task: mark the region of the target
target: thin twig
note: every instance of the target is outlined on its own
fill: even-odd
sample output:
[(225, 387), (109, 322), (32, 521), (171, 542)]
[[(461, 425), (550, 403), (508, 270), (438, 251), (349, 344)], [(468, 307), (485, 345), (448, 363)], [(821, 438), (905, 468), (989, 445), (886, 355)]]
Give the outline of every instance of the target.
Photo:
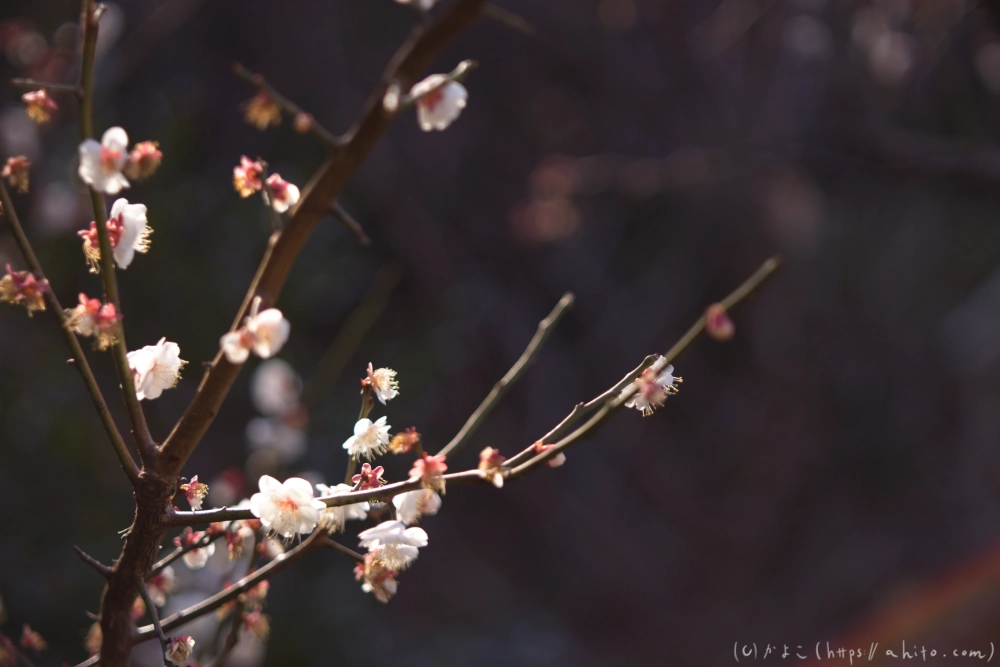
[(4, 215), (13, 233), (15, 240), (28, 266), (38, 279), (49, 285), (49, 289), (44, 294), (48, 307), (59, 326), (73, 355), (74, 365), (80, 373), (93, 401), (94, 405), (124, 471), (134, 486), (138, 478), (139, 470), (128, 450), (127, 446), (112, 416), (75, 333), (69, 328), (64, 312), (47, 279), (28, 239), (24, 232), (5, 185), (0, 180), (0, 201), (3, 205)]
[(530, 36), (534, 34), (535, 30), (534, 26), (522, 17), (492, 3), (488, 3), (484, 8), (483, 12), (483, 16), (525, 35)]
[(161, 625), (158, 612), (150, 597), (144, 581), (141, 576), (136, 576), (135, 585), (151, 617), (153, 623), (154, 631), (160, 643), (164, 658), (164, 666), (169, 667), (170, 662), (167, 656), (167, 649), (168, 641)]
[(75, 666), (76, 667), (91, 667), (97, 664), (100, 660), (100, 654), (89, 657), (90, 658)]
[(323, 545), (331, 549), (345, 554), (358, 561), (364, 561), (364, 556), (361, 554), (329, 538), (327, 538), (323, 543)]
[(331, 209), (333, 214), (343, 226), (347, 228), (356, 238), (362, 246), (369, 246), (372, 242), (358, 221), (336, 200), (332, 205)]
[(329, 145), (335, 147), (339, 144), (339, 139), (332, 133), (315, 120), (313, 116), (304, 112), (301, 108), (279, 92), (268, 83), (262, 75), (253, 73), (239, 62), (233, 64), (233, 72), (240, 78), (254, 86), (269, 97), (285, 111), (294, 117), (303, 114), (307, 115), (310, 119), (309, 129), (315, 133), (319, 138)]
[(82, 96), (83, 92), (81, 87), (76, 84), (55, 83), (40, 81), (29, 78), (15, 78), (10, 81), (16, 86), (35, 89), (42, 88), (47, 90), (70, 93), (78, 97)]
[(463, 445), (466, 440), (474, 433), (493, 409), (498, 401), (505, 395), (511, 385), (516, 382), (527, 368), (534, 360), (541, 346), (547, 339), (554, 327), (573, 303), (574, 298), (572, 293), (566, 292), (547, 317), (538, 324), (537, 331), (520, 357), (500, 381), (495, 384), (492, 390), (449, 443), (439, 451), (438, 455), (448, 456)]
[[(322, 545), (322, 539), (328, 535), (325, 529), (317, 529), (297, 546), (224, 590), (188, 608), (175, 613), (161, 621), (163, 631), (169, 631), (215, 610), (257, 584), (287, 567), (299, 559), (315, 547)], [(142, 626), (136, 636), (137, 641), (143, 641), (155, 635), (155, 629), (151, 626)]]
[(112, 573), (111, 568), (101, 563), (86, 553), (79, 547), (74, 545), (74, 549), (82, 560), (88, 565), (94, 569), (105, 578), (109, 578)]
[(206, 547), (224, 534), (224, 532), (212, 535), (207, 533), (197, 542), (188, 545), (176, 547), (172, 552), (155, 563), (146, 576), (147, 580), (151, 578), (160, 572), (168, 566), (191, 551)]
[[(232, 622), (230, 629), (227, 635), (226, 641), (219, 653), (209, 662), (205, 664), (205, 667), (220, 667), (238, 642), (239, 638), (239, 632), (242, 621), (242, 610), (234, 612)], [(217, 642), (217, 637), (213, 643)]]

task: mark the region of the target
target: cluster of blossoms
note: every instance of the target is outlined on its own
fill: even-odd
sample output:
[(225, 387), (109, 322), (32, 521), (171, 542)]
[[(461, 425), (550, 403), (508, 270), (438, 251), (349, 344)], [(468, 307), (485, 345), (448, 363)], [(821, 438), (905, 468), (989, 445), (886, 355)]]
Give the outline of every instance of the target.
[[(126, 269), (131, 263), (136, 253), (146, 253), (149, 248), (149, 236), (152, 232), (147, 220), (147, 207), (142, 204), (130, 204), (124, 197), (114, 201), (109, 218), (105, 224), (114, 259), (119, 268)], [(100, 245), (96, 221), (92, 221), (88, 229), (78, 231), (78, 235), (83, 238), (83, 252), (93, 274), (99, 273)]]
[[(626, 400), (624, 405), (641, 411), (645, 417), (650, 415), (658, 408), (663, 406), (669, 396), (677, 393), (679, 389), (676, 384), (683, 382), (683, 378), (673, 376), (674, 366), (668, 365), (659, 373), (652, 368), (648, 368), (634, 381), (635, 391)], [(628, 386), (623, 392), (628, 391)]]
[(174, 539), (174, 545), (188, 550), (182, 557), (183, 561), (188, 568), (193, 570), (203, 568), (214, 553), (216, 548), (213, 540), (215, 529), (210, 528), (209, 532), (195, 531), (187, 526), (182, 533)]
[(117, 341), (122, 315), (118, 313), (113, 303), (103, 303), (98, 299), (91, 299), (84, 293), (79, 293), (79, 303), (75, 308), (65, 310), (65, 314), (69, 328), (79, 335), (86, 337), (94, 336), (96, 340), (97, 349), (106, 350)]
[(48, 645), (42, 636), (28, 625), (24, 623), (18, 645), (15, 645), (14, 641), (0, 632), (0, 667), (14, 667), (19, 661), (25, 664), (31, 664), (26, 657), (19, 652), (17, 646), (20, 645), (20, 651), (38, 653), (47, 649)]
[(155, 142), (146, 141), (138, 144), (129, 153), (127, 132), (120, 127), (113, 127), (105, 131), (100, 142), (89, 138), (79, 145), (79, 177), (96, 191), (113, 195), (130, 186), (129, 178), (140, 180), (151, 176), (158, 168), (162, 160), (162, 153)]
[(0, 301), (6, 302), (26, 308), (30, 317), (35, 311), (45, 311), (44, 294), (50, 290), (47, 280), (37, 278), (34, 274), (28, 271), (16, 271), (8, 264), (6, 268), (7, 273), (0, 280)]
[(233, 179), (234, 187), (242, 198), (247, 198), (257, 192), (263, 192), (266, 200), (268, 189), (273, 196), (270, 202), (271, 207), (278, 213), (283, 213), (296, 204), (300, 198), (300, 192), (297, 186), (282, 179), (279, 174), (275, 173), (264, 179), (265, 165), (259, 160), (254, 161), (243, 155), (240, 164), (233, 168)]
[(238, 330), (224, 334), (220, 340), (220, 346), (228, 361), (233, 364), (241, 364), (246, 361), (251, 350), (260, 358), (267, 359), (277, 354), (286, 342), (290, 332), (290, 324), (278, 309), (270, 308), (258, 313), (262, 297), (254, 297), (249, 315), (242, 326)]

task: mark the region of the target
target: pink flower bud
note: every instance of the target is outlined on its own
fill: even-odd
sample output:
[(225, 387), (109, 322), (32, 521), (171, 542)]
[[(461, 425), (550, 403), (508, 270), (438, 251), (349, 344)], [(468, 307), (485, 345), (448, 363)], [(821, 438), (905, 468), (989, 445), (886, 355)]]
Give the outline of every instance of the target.
[(728, 314), (725, 308), (720, 303), (716, 303), (709, 306), (706, 311), (706, 331), (709, 336), (718, 341), (726, 341), (733, 338), (735, 330), (734, 324)]

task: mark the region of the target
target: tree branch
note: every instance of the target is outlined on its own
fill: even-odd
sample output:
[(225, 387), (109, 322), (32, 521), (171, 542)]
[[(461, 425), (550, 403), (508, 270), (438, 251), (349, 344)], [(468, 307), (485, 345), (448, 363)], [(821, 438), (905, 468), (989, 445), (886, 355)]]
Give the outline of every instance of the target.
[(540, 322), (536, 332), (521, 356), (501, 380), (496, 383), (491, 391), (461, 429), (446, 446), (439, 451), (438, 455), (448, 456), (463, 445), (466, 440), (474, 433), (493, 409), (498, 401), (505, 395), (511, 385), (516, 382), (531, 363), (557, 323), (572, 304), (574, 300), (573, 293), (567, 292), (556, 305), (547, 317)]
[[(427, 27), (419, 26), (391, 60), (380, 83), (367, 102), (360, 119), (304, 189), (303, 195), (283, 230), (272, 235), (269, 250), (259, 268), (253, 284), (236, 319), (241, 322), (254, 295), (262, 296), (264, 309), (274, 304), (300, 251), (320, 218), (326, 214), (346, 183), (388, 127), (394, 115), (383, 108), (382, 100), (390, 81), (409, 86), (442, 49), (479, 16), (485, 0), (459, 0), (435, 23)], [(192, 402), (161, 448), (161, 473), (176, 476), (210, 425), (242, 366), (228, 363), (220, 351), (206, 373)]]
[(82, 560), (85, 563), (94, 569), (106, 579), (111, 576), (111, 568), (101, 563), (87, 554), (79, 547), (74, 545), (74, 549)]
[(315, 120), (313, 116), (305, 112), (297, 105), (280, 93), (268, 83), (261, 74), (255, 74), (238, 62), (233, 64), (233, 71), (238, 77), (254, 86), (269, 97), (285, 111), (294, 117), (303, 114), (310, 118), (309, 129), (315, 133), (319, 138), (332, 147), (338, 145), (339, 139), (332, 133)]
[(333, 214), (343, 226), (351, 232), (362, 246), (369, 246), (372, 242), (360, 224), (338, 201), (334, 201), (331, 208)]
[(141, 576), (137, 576), (135, 582), (136, 587), (145, 605), (151, 616), (155, 634), (159, 640), (164, 658), (164, 665), (171, 665), (167, 657), (167, 647), (168, 641), (165, 635), (160, 622), (158, 612), (149, 595), (144, 581)]
[[(75, 333), (69, 327), (65, 317), (64, 311), (50, 285), (44, 297), (52, 314), (59, 326), (73, 355), (73, 364), (79, 372), (90, 394), (96, 410), (107, 433), (124, 472), (134, 487), (139, 475), (139, 469), (129, 452), (125, 442), (115, 423)], [(41, 266), (21, 225), (5, 185), (0, 180), (0, 197), (5, 215), (22, 255), (31, 271), (41, 280), (48, 284)]]

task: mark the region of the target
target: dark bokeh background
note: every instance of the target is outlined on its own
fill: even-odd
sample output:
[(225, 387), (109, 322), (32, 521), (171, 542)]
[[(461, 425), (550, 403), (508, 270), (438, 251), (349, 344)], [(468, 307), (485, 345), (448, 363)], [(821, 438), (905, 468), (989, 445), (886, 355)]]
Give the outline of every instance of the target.
[[(733, 662), (733, 642), (805, 645), (855, 634), (885, 644), (904, 638), (948, 649), (1000, 639), (996, 543), (1000, 518), (1000, 264), (1000, 151), (1000, 37), (988, 4), (961, 0), (677, 0), (503, 0), (538, 28), (531, 38), (481, 20), (436, 62), (439, 72), (470, 56), (483, 64), (468, 80), (469, 107), (447, 132), (424, 134), (409, 113), (395, 123), (341, 197), (375, 241), (364, 249), (331, 218), (318, 226), (278, 303), (294, 326), (282, 354), (306, 379), (385, 262), (400, 267), (402, 278), (371, 331), (310, 415), (308, 453), (282, 474), (313, 472), (335, 482), (346, 465), (341, 445), (356, 420), (358, 379), (369, 361), (398, 370), (402, 394), (384, 410), (395, 430), (415, 424), (430, 443), (444, 444), (520, 353), (538, 322), (567, 289), (578, 302), (522, 379), (454, 464), (465, 469), (488, 444), (510, 455), (546, 432), (577, 402), (604, 391), (649, 353), (665, 351), (698, 315), (776, 251), (788, 260), (780, 276), (734, 314), (738, 337), (728, 344), (700, 340), (677, 364), (684, 390), (653, 418), (621, 413), (556, 470), (544, 470), (505, 488), (453, 488), (440, 514), (422, 521), (431, 541), (387, 607), (361, 592), (342, 556), (321, 552), (274, 580), (268, 610), (274, 618), (266, 665), (712, 665)], [(191, 363), (180, 386), (145, 406), (155, 436), (163, 438), (190, 398), (244, 294), (270, 230), (264, 207), (233, 192), (230, 172), (241, 154), (264, 157), (287, 179), (303, 185), (324, 154), (314, 139), (293, 133), (290, 120), (262, 134), (242, 121), (238, 105), (253, 92), (229, 72), (241, 60), (335, 131), (346, 130), (414, 16), (391, 1), (121, 0), (104, 17), (95, 127), (125, 126), (133, 140), (156, 139), (166, 155), (161, 172), (125, 195), (149, 206), (153, 248), (119, 276), (131, 348), (173, 339)], [(77, 663), (102, 584), (73, 554), (73, 543), (108, 562), (133, 511), (129, 490), (51, 320), (0, 308), (0, 590), (9, 634), (30, 622), (55, 648), (39, 664)], [(16, 201), (60, 300), (100, 287), (84, 266), (75, 232), (91, 220), (73, 172), (77, 139), (73, 101), (40, 130), (26, 121), (14, 87), (5, 84), (0, 136), (5, 155), (27, 153), (34, 163), (32, 193)], [(3, 76), (72, 77), (75, 1), (6, 0), (2, 6)], [(249, 367), (185, 472), (208, 480), (246, 461), (245, 425), (253, 416)], [(107, 358), (93, 355), (107, 396), (116, 386)], [(14, 245), (3, 231), (0, 258), (22, 267)], [(390, 461), (389, 477), (399, 480), (407, 467)], [(186, 580), (188, 597), (208, 576)]]

